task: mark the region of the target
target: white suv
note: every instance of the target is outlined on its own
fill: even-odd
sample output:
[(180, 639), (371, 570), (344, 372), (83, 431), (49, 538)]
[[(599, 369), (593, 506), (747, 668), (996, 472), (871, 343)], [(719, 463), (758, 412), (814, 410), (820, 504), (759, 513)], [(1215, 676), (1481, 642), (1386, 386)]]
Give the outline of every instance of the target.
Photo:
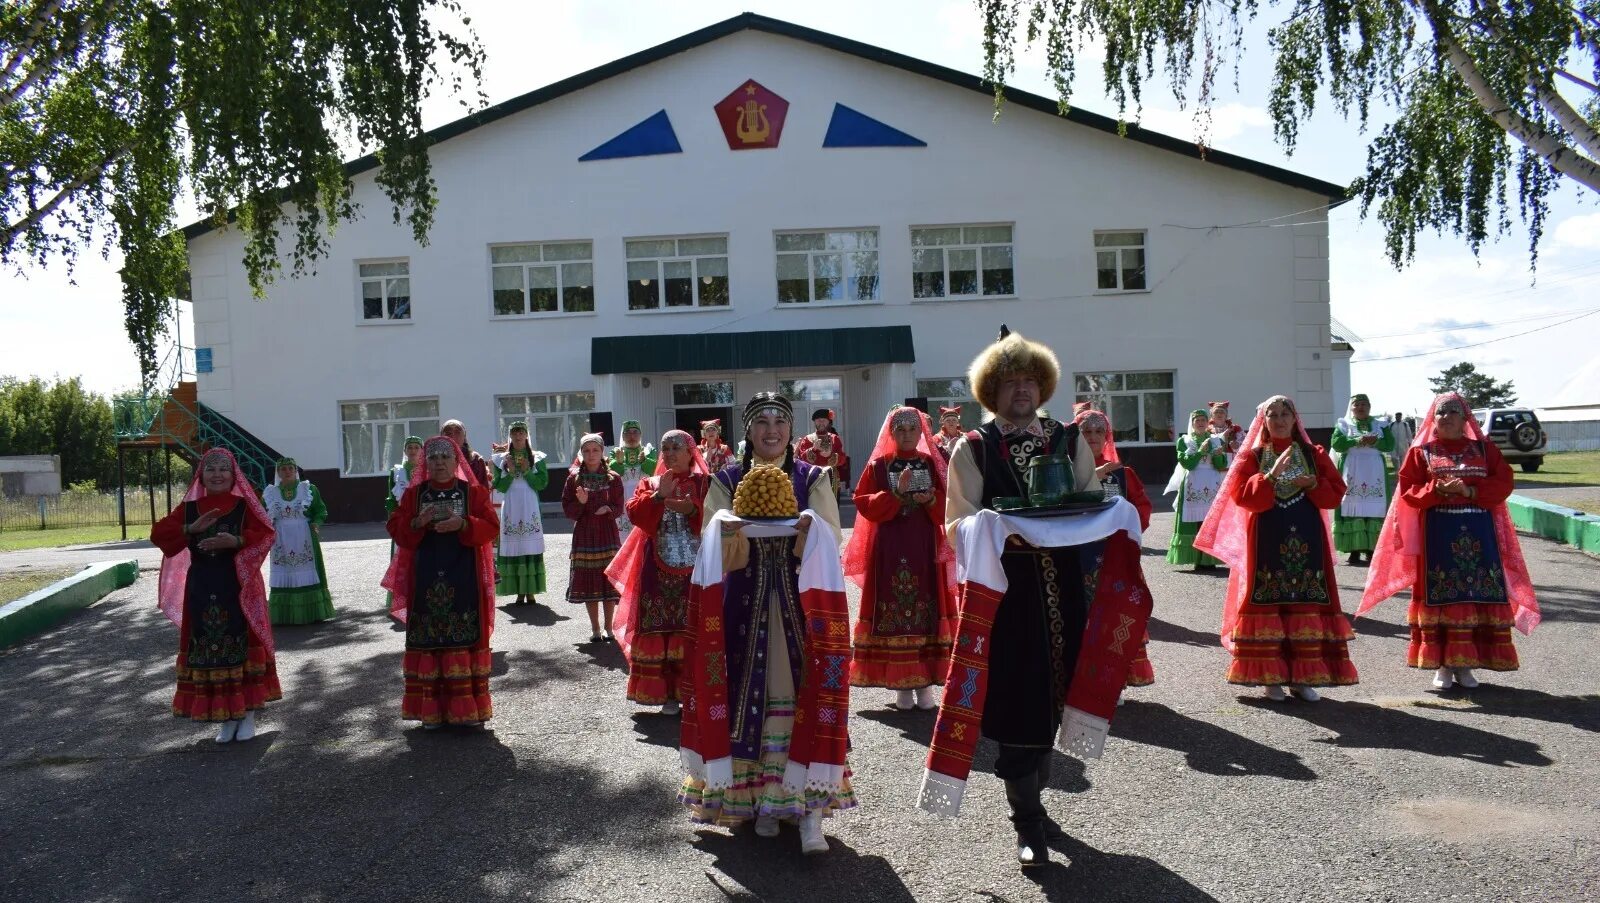
[(1473, 413), (1483, 431), (1497, 446), (1507, 461), (1519, 464), (1525, 473), (1534, 473), (1542, 466), (1547, 438), (1535, 413), (1528, 408), (1497, 408), (1493, 409), (1476, 409)]

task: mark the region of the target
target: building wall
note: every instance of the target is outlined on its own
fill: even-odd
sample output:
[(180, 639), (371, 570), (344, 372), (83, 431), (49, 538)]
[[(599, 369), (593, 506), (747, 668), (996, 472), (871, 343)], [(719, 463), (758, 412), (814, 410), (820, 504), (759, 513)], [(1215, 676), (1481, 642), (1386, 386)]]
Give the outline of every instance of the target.
[[(236, 232), (212, 232), (190, 242), (197, 345), (213, 349), (213, 371), (199, 376), (199, 398), (310, 468), (341, 466), (338, 401), (438, 396), (442, 416), (462, 419), (479, 447), (494, 428), (496, 394), (595, 390), (597, 407), (650, 424), (670, 400), (670, 379), (590, 375), (590, 337), (912, 324), (917, 362), (844, 372), (846, 422), (839, 424), (852, 457), (868, 453), (886, 405), (914, 393), (914, 379), (959, 376), (1002, 323), (1055, 347), (1066, 372), (1053, 412), (1069, 413), (1072, 372), (1175, 370), (1177, 415), (1210, 399), (1229, 399), (1245, 413), (1272, 392), (1294, 393), (1310, 427), (1328, 427), (1334, 411), (1328, 348), (1327, 227), (1319, 196), (1012, 106), (995, 122), (986, 96), (781, 37), (744, 31), (471, 131), (432, 151), (439, 201), (429, 245), (419, 247), (391, 217), (370, 172), (354, 180), (364, 219), (340, 225), (315, 273), (275, 281), (262, 301), (253, 299), (240, 263), (242, 239)], [(879, 229), (881, 303), (822, 307), (776, 304), (774, 231), (852, 227)], [(978, 301), (911, 301), (911, 226), (1014, 222), (1016, 299)], [(733, 303), (727, 309), (629, 313), (626, 305), (624, 238), (726, 232)], [(489, 244), (563, 239), (594, 241), (595, 314), (491, 319)], [(711, 107), (750, 77), (790, 101), (779, 149), (729, 152)], [(359, 322), (356, 261), (409, 257), (413, 315), (409, 323)], [(1095, 229), (1146, 230), (1148, 292), (1109, 295), (1096, 292), (1092, 238)], [(842, 103), (926, 141), (927, 148), (823, 149), (820, 144), (835, 103)], [(682, 154), (579, 163), (577, 157), (664, 108), (684, 149)], [(777, 373), (739, 373), (738, 395), (776, 386)]]

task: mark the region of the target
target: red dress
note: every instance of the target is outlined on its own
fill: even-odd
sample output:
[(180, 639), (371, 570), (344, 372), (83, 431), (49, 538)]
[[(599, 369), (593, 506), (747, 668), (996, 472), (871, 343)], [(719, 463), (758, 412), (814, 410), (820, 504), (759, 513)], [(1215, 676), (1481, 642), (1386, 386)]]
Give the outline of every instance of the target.
[[(214, 510), (220, 514), (218, 525), (243, 538), (246, 546), (272, 543), (273, 529), (250, 516), (238, 495), (214, 493), (180, 505), (153, 526), (149, 540), (169, 557), (188, 547), (192, 556), (186, 583), (176, 667), (177, 684), (172, 706), (174, 716), (213, 722), (242, 719), (247, 713), (283, 697), (273, 658), (269, 656), (262, 641), (245, 622), (239, 607), (239, 589), (232, 552), (205, 553), (194, 544), (204, 537), (186, 534), (185, 525), (194, 517)], [(237, 653), (242, 640), (243, 656)]]
[[(1142, 482), (1135, 471), (1125, 465), (1101, 482), (1109, 493), (1120, 494), (1138, 510), (1142, 531), (1149, 528), (1153, 508)], [(1149, 639), (1147, 626), (1138, 649), (1131, 660), (1126, 685), (1132, 687), (1153, 685), (1155, 678), (1152, 665), (1147, 656), (1147, 650)], [(1098, 452), (1095, 459), (1096, 468), (1105, 465), (1108, 459)], [(1094, 586), (1088, 586), (1089, 600), (1093, 600)], [(1114, 484), (1115, 488), (1108, 487), (1108, 483)]]
[(797, 459), (816, 466), (833, 468), (836, 475), (835, 482), (836, 488), (841, 490), (850, 485), (849, 457), (844, 453), (842, 439), (836, 430), (832, 432), (831, 453), (827, 456), (821, 455), (817, 448), (817, 435), (813, 433), (803, 436), (796, 445), (795, 455)]
[[(1289, 439), (1273, 439), (1270, 448), (1237, 457), (1232, 467), (1241, 469), (1233, 501), (1250, 513), (1245, 600), (1232, 635), (1234, 647), (1226, 680), (1235, 684), (1324, 686), (1357, 684), (1359, 676), (1346, 648), (1354, 634), (1341, 608), (1323, 511), (1340, 505), (1346, 487), (1336, 467), (1321, 447), (1313, 447), (1314, 462), (1306, 462), (1299, 446)], [(1318, 482), (1308, 490), (1288, 485), (1276, 486), (1265, 475), (1280, 454), (1293, 454), (1298, 460), (1288, 474), (1314, 472)]]
[[(490, 640), (496, 612), (492, 568), (486, 579), (480, 549), (499, 537), (499, 523), (488, 491), (476, 484), (454, 479), (446, 488), (426, 482), (408, 489), (387, 521), (388, 532), (404, 554), (412, 554), (424, 565), (413, 569), (414, 583), (406, 613), (407, 643), (402, 663), (404, 682), (401, 719), (433, 724), (477, 724), (493, 717), (489, 681), (492, 666)], [(464, 491), (464, 527), (452, 534), (411, 527), (425, 492), (451, 492)], [(436, 581), (430, 560), (439, 561), (438, 570), (451, 569), (451, 580)], [(473, 637), (456, 645), (449, 637), (452, 630), (462, 637)]]
[[(604, 573), (621, 546), (618, 519), (622, 515), (625, 502), (621, 478), (603, 464), (598, 472), (580, 468), (570, 472), (563, 489), (562, 501), (564, 514), (574, 522), (571, 544), (570, 573), (566, 600), (575, 603), (598, 602), (618, 602), (620, 594)], [(577, 502), (576, 489), (581, 485), (589, 491), (587, 502)], [(610, 508), (604, 515), (596, 513), (601, 506)]]
[[(1520, 663), (1510, 633), (1514, 615), (1505, 583), (1495, 531), (1487, 509), (1503, 504), (1513, 490), (1513, 476), (1495, 445), (1464, 438), (1453, 440), (1436, 438), (1425, 446), (1411, 446), (1397, 478), (1401, 502), (1422, 510), (1421, 524), (1423, 559), (1418, 568), (1407, 617), (1411, 630), (1407, 665), (1418, 668), (1480, 668), (1503, 671), (1516, 670)], [(1442, 496), (1435, 489), (1438, 480), (1455, 478), (1476, 489), (1476, 497)]]
[(636, 581), (638, 596), (630, 629), (627, 699), (644, 704), (662, 704), (683, 699), (689, 687), (689, 676), (682, 671), (689, 638), (689, 591), (704, 510), (704, 500), (711, 478), (706, 473), (675, 474), (676, 498), (695, 502), (694, 510), (686, 514), (668, 511), (664, 500), (654, 499), (660, 476), (640, 481), (626, 511), (635, 528), (648, 535), (639, 570), (631, 579)]
[[(912, 689), (944, 683), (952, 647), (956, 605), (945, 584), (937, 558), (943, 535), (944, 492), (933, 478), (933, 463), (921, 452), (874, 459), (864, 470), (853, 497), (858, 514), (877, 525), (868, 554), (849, 681), (854, 686)], [(935, 498), (927, 505), (918, 505), (892, 491), (900, 472), (908, 468), (925, 473)]]

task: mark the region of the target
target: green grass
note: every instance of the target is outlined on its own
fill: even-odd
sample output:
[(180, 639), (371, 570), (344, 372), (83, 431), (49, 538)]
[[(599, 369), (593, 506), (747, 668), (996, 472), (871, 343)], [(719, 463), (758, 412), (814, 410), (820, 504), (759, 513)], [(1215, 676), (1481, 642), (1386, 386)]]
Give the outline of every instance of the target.
[[(11, 551), (121, 541), (121, 529), (117, 525), (88, 527), (56, 528), (44, 530), (7, 530), (0, 533), (0, 551)], [(149, 534), (149, 526), (129, 524), (128, 540), (146, 539)]]
[(0, 605), (4, 605), (21, 598), (50, 585), (74, 573), (78, 569), (72, 568), (59, 568), (40, 571), (13, 572), (0, 575)]
[(1518, 465), (1513, 464), (1516, 484), (1528, 486), (1549, 485), (1600, 485), (1600, 451), (1547, 453), (1538, 473), (1523, 473)]
[(1589, 499), (1582, 499), (1570, 497), (1547, 497), (1540, 500), (1559, 506), (1586, 512), (1592, 515), (1600, 516), (1600, 501)]

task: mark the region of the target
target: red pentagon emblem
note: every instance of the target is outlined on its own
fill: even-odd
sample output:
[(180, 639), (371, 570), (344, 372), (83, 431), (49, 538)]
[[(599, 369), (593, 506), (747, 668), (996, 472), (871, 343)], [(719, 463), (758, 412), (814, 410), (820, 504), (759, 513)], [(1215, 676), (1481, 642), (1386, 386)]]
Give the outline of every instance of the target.
[(731, 150), (774, 148), (778, 146), (788, 107), (787, 101), (752, 80), (748, 80), (719, 103), (714, 108)]

